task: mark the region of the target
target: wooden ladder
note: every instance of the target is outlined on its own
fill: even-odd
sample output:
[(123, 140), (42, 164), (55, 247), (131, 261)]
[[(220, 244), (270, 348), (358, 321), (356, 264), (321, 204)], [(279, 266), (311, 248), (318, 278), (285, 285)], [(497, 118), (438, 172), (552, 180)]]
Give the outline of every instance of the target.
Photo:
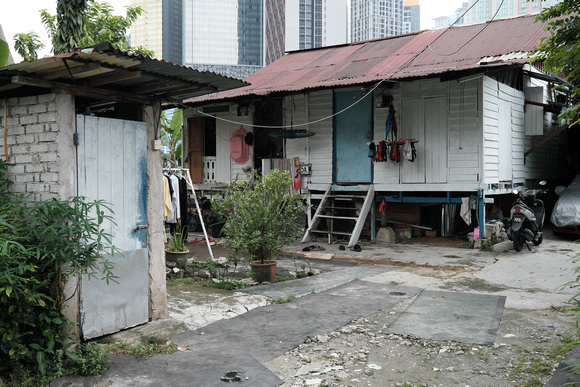
[[(313, 235), (322, 234), (328, 235), (329, 243), (331, 243), (332, 235), (350, 236), (349, 240), (348, 247), (354, 246), (359, 240), (365, 221), (374, 201), (374, 187), (372, 184), (367, 186), (357, 186), (357, 190), (339, 189), (335, 189), (331, 186), (327, 189), (322, 199), (302, 240), (302, 243), (309, 242)], [(353, 226), (351, 232), (338, 231), (334, 231), (334, 220), (342, 220), (350, 222)], [(327, 230), (321, 230), (317, 228), (324, 219), (330, 220), (330, 225)], [(362, 207), (358, 209), (352, 206), (347, 206), (348, 203), (352, 203), (363, 201)], [(341, 215), (341, 212), (354, 211), (359, 214), (355, 216)], [(371, 225), (371, 236), (374, 237), (373, 232), (374, 228)]]

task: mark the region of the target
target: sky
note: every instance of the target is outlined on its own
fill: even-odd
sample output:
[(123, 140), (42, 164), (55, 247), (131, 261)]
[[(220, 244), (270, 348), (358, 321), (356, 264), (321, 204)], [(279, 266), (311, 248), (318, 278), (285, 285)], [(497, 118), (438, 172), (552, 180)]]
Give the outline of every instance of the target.
[[(13, 37), (18, 33), (26, 33), (32, 31), (36, 32), (40, 36), (42, 41), (48, 48), (38, 51), (39, 57), (50, 55), (50, 42), (47, 34), (41, 21), (40, 14), (40, 9), (47, 9), (49, 13), (54, 15), (56, 12), (56, 0), (0, 0), (0, 22), (5, 36), (11, 49), (15, 62), (20, 62), (21, 58), (15, 53)], [(433, 18), (451, 15), (465, 0), (418, 0), (421, 7), (421, 29), (428, 29), (434, 27), (434, 23)], [(125, 15), (124, 7), (130, 5), (131, 0), (97, 0), (100, 2), (109, 2), (114, 8), (116, 14)]]

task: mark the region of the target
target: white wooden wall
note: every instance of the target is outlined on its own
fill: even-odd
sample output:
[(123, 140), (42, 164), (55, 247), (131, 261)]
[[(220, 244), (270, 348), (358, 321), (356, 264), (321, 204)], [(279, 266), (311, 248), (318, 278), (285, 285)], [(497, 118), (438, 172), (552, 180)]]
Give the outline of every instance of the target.
[[(230, 158), (230, 140), (236, 130), (242, 127), (248, 132), (253, 132), (253, 128), (251, 125), (253, 121), (253, 114), (250, 110), (248, 116), (237, 116), (237, 104), (231, 104), (229, 112), (217, 113), (212, 114), (216, 119), (216, 183), (224, 183), (237, 180), (245, 180), (247, 175), (242, 169), (246, 166), (254, 168), (253, 159), (253, 146), (249, 147), (250, 156), (248, 162), (242, 165), (237, 163)], [(208, 117), (192, 109), (187, 109), (184, 113), (184, 124), (189, 117)], [(182, 139), (185, 145), (183, 154), (185, 155), (189, 144), (186, 143), (187, 136), (185, 128)]]
[(458, 187), (466, 187), (470, 189), (478, 189), (482, 171), (481, 164), (482, 136), (481, 132), (482, 124), (481, 85), (481, 80), (476, 79), (463, 82), (449, 81), (449, 185), (455, 189), (461, 189)]
[(501, 190), (506, 184), (518, 184), (524, 182), (524, 162), (523, 158), (524, 150), (524, 93), (501, 83), (488, 77), (483, 77), (483, 101), (484, 171), (483, 188), (487, 189), (494, 186)]
[(322, 90), (294, 96), (294, 102), (291, 97), (286, 97), (284, 101), (285, 119), (286, 126), (290, 123), (290, 107), (293, 102), (295, 106), (292, 111), (293, 123), (311, 122), (305, 128), (316, 133), (314, 136), (300, 139), (287, 139), (285, 142), (287, 158), (299, 157), (302, 164), (308, 163), (312, 164), (312, 173), (310, 177), (304, 176), (301, 180), (303, 189), (307, 187), (313, 190), (325, 190), (328, 185), (332, 183), (332, 167), (333, 153), (332, 128), (333, 122), (332, 118), (317, 121), (332, 115), (332, 106), (333, 94), (332, 90)]
[[(417, 160), (414, 164), (402, 159), (400, 163), (390, 161), (373, 164), (375, 190), (388, 191), (472, 191), (497, 187), (500, 194), (504, 185), (524, 183), (524, 179), (541, 179), (557, 176), (557, 138), (535, 152), (524, 162), (524, 152), (544, 137), (540, 136), (524, 136), (524, 93), (487, 77), (483, 77), (470, 80), (454, 80), (441, 83), (438, 78), (399, 83), (387, 91), (381, 87), (376, 90), (373, 111), (374, 139), (375, 143), (385, 138), (385, 123), (389, 108), (375, 106), (383, 92), (392, 95), (399, 129), (398, 139), (417, 138)], [(313, 137), (285, 140), (285, 158), (299, 157), (301, 164), (312, 164), (312, 175), (302, 177), (302, 189), (323, 190), (332, 183), (333, 137), (333, 119), (329, 118), (333, 112), (333, 89), (301, 93), (285, 97), (283, 101), (284, 123), (289, 126), (292, 122), (296, 130), (305, 129), (317, 133)], [(240, 165), (232, 161), (229, 155), (229, 139), (241, 125), (217, 119), (218, 182), (245, 179), (244, 166), (253, 166), (253, 147), (250, 147), (251, 156), (247, 164)], [(237, 105), (232, 103), (229, 113), (218, 113), (214, 116), (243, 123), (244, 130), (251, 131), (252, 113), (247, 116), (237, 116)], [(545, 134), (553, 130), (551, 113), (544, 116)], [(526, 85), (544, 85), (536, 80), (526, 80)], [(433, 127), (444, 126), (446, 121), (446, 128), (438, 128), (436, 134)], [(433, 117), (440, 123), (433, 125)], [(416, 131), (422, 125), (427, 129)]]
[[(562, 171), (558, 165), (559, 140), (557, 135), (554, 138), (530, 154), (526, 159), (525, 168), (524, 168), (526, 179), (539, 180), (551, 178), (563, 177), (567, 171)], [(530, 149), (539, 142), (547, 135), (557, 128), (557, 116), (551, 113), (547, 112), (543, 114), (543, 136), (526, 136), (524, 144), (525, 151)], [(546, 82), (533, 78), (525, 77), (524, 82), (526, 86), (538, 87), (539, 86), (544, 87), (543, 103), (552, 99), (546, 86)]]

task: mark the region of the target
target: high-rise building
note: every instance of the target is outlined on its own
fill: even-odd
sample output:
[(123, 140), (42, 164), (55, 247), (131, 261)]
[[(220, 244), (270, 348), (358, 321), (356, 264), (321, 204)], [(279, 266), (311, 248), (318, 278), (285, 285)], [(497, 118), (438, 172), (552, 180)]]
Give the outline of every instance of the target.
[(350, 25), (351, 31), (351, 42), (354, 42), (402, 34), (403, 32), (403, 0), (351, 0), (351, 21)]
[(328, 0), (286, 0), (286, 32), (285, 47), (286, 51), (292, 51), (300, 49), (306, 49), (346, 43), (348, 40), (348, 10), (346, 1)]
[(420, 30), (420, 9), (419, 0), (404, 0), (403, 13), (403, 33), (408, 33), (415, 32)]
[[(203, 71), (210, 71), (237, 78), (245, 78), (256, 71), (282, 57), (286, 51), (346, 43), (348, 39), (347, 31), (348, 21), (346, 0), (132, 0), (132, 4), (142, 6), (146, 12), (134, 25), (132, 31), (132, 44), (142, 45), (155, 51), (158, 58), (193, 67)], [(170, 55), (178, 44), (181, 50), (179, 62), (169, 59), (176, 57)], [(180, 29), (179, 39), (167, 40)]]
[(131, 6), (141, 6), (144, 11), (132, 26), (131, 33), (131, 44), (134, 46), (143, 46), (155, 52), (155, 58), (178, 64), (183, 63), (182, 50), (182, 0), (131, 0)]
[[(479, 0), (469, 12), (469, 22), (473, 24), (480, 23), (490, 20), (493, 18), (498, 19), (518, 16), (520, 15), (538, 13), (544, 8), (549, 7), (561, 2), (561, 0), (535, 0), (531, 1), (525, 0)], [(477, 0), (470, 0), (469, 5), (472, 6)]]
[(448, 27), (452, 25), (455, 26), (465, 25), (472, 24), (469, 22), (470, 18), (470, 13), (468, 12), (469, 4), (468, 2), (463, 2), (461, 7), (456, 10), (453, 14), (446, 16), (441, 16), (433, 19), (435, 22), (435, 27), (436, 29)]
[(265, 66), (282, 57), (285, 53), (285, 37), (286, 13), (285, 0), (265, 0), (265, 26), (264, 30)]

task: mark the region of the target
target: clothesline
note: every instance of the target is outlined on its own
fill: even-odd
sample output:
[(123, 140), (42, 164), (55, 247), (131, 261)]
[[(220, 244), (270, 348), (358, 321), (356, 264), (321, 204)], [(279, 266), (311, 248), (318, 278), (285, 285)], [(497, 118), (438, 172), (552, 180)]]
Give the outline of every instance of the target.
[(163, 168), (163, 172), (178, 172), (185, 173), (186, 177), (185, 178), (186, 182), (192, 190), (196, 208), (198, 212), (199, 218), (205, 238), (210, 256), (213, 261), (214, 258), (213, 253), (211, 247), (205, 225), (203, 219), (202, 212), (199, 206), (194, 186), (193, 186), (190, 174), (189, 169), (185, 168)]

